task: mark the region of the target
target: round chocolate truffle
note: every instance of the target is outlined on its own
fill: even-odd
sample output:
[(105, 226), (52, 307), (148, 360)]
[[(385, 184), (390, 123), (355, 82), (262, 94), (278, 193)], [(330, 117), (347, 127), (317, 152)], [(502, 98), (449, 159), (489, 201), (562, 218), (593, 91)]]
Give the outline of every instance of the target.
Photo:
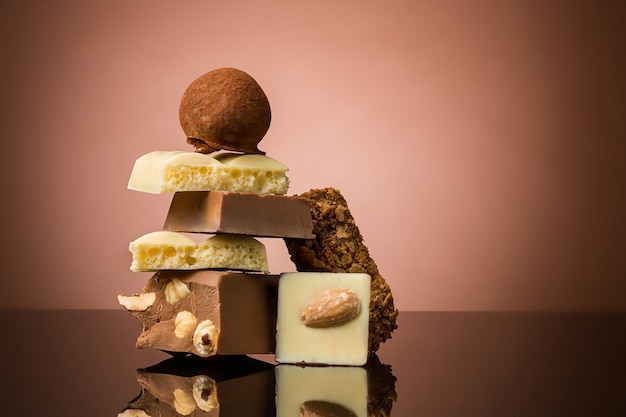
[(243, 71), (232, 68), (222, 68), (208, 72), (191, 83), (184, 93), (180, 103), (179, 114), (180, 123), (189, 143), (195, 147), (197, 152), (208, 153), (218, 150), (228, 150), (248, 153), (265, 154), (256, 147), (270, 127), (271, 111), (268, 99), (258, 83), (249, 75)]

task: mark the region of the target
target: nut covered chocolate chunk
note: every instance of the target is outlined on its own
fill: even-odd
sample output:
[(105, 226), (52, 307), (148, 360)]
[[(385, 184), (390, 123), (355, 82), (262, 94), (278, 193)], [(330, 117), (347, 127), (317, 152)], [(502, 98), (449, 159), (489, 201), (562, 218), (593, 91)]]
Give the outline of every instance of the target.
[(390, 338), (397, 325), (398, 310), (394, 306), (393, 298), (389, 285), (381, 275), (365, 244), (345, 199), (338, 190), (331, 188), (324, 189), (313, 189), (299, 196), (309, 201), (313, 224), (313, 232), (317, 238), (308, 240), (300, 239), (285, 239), (292, 260), (299, 271), (320, 271), (340, 273), (368, 273), (371, 277), (371, 293), (369, 311), (369, 351), (376, 352), (380, 344)]
[(269, 129), (271, 118), (271, 111), (268, 99), (258, 83), (248, 74), (240, 70), (232, 68), (222, 68), (208, 72), (191, 83), (184, 93), (180, 103), (179, 114), (180, 123), (189, 143), (195, 147), (197, 152), (208, 153), (218, 150), (228, 150), (246, 153), (265, 154), (256, 147)]
[(193, 271), (175, 271), (161, 270), (151, 277), (141, 294), (129, 296), (119, 295), (117, 301), (141, 322), (143, 329), (136, 342), (136, 348), (155, 349), (173, 353), (192, 354), (201, 357), (218, 355), (267, 354), (275, 352), (276, 335), (278, 276), (274, 275), (205, 270)]

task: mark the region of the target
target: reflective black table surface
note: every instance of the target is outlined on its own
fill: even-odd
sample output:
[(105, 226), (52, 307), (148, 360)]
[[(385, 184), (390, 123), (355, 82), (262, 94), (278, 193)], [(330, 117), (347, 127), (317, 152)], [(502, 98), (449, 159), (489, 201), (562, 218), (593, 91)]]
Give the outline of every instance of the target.
[[(626, 416), (626, 313), (557, 313), (401, 312), (398, 330), (364, 369), (367, 374), (369, 415), (401, 417), (412, 416)], [(275, 397), (277, 370), (284, 365), (275, 366), (272, 355), (205, 360), (174, 358), (164, 352), (134, 349), (134, 343), (140, 331), (140, 324), (123, 310), (1, 310), (0, 315), (1, 364), (0, 416), (114, 416), (128, 408), (144, 408), (152, 415), (276, 416)], [(186, 409), (180, 397), (174, 409), (167, 399), (179, 388), (197, 401)], [(220, 404), (205, 409), (200, 406), (211, 401), (209, 385), (204, 384), (195, 398), (198, 382), (216, 384)]]

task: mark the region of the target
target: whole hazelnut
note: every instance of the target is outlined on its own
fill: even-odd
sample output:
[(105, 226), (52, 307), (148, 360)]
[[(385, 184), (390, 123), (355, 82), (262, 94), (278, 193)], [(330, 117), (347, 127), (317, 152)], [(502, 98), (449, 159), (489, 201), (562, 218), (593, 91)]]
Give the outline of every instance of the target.
[(182, 97), (179, 110), (180, 123), (189, 143), (195, 147), (197, 152), (208, 153), (221, 149), (248, 153), (265, 154), (256, 147), (269, 129), (271, 118), (271, 111), (268, 99), (258, 83), (249, 75), (243, 71), (233, 68), (221, 68), (209, 72), (199, 77), (188, 86)]

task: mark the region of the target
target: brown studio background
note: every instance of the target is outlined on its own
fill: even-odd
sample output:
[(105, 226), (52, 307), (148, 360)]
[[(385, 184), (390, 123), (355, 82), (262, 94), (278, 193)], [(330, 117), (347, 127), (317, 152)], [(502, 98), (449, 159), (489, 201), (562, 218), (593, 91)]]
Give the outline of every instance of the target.
[[(183, 91), (194, 78), (212, 69), (229, 65), (247, 71), (262, 85), (272, 104), (273, 123), (260, 148), (290, 167), (291, 194), (330, 185), (343, 191), (380, 271), (389, 280), (400, 310), (624, 310), (626, 306), (626, 208), (624, 102), (624, 8), (621, 2), (561, 1), (354, 1), (313, 3), (238, 1), (40, 1), (2, 2), (2, 121), (4, 136), (1, 215), (4, 220), (3, 278), (0, 307), (118, 308), (115, 295), (140, 291), (150, 274), (129, 272), (128, 241), (162, 227), (171, 195), (154, 196), (125, 190), (133, 160), (151, 150), (188, 149), (178, 122), (178, 104)], [(266, 240), (272, 272), (293, 270), (281, 241)]]

